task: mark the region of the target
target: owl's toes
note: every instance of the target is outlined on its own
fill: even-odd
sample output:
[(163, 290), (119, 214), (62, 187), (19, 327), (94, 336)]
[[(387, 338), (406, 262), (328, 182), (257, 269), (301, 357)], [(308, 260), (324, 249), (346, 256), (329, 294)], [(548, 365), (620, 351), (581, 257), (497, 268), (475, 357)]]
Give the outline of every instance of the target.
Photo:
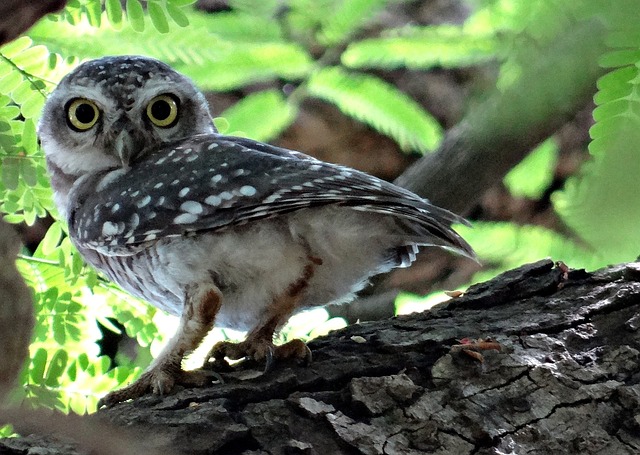
[(154, 370), (151, 370), (144, 373), (135, 381), (131, 384), (125, 387), (109, 393), (103, 397), (98, 402), (98, 408), (104, 407), (111, 407), (121, 402), (140, 397), (152, 390), (157, 394), (161, 390), (173, 387), (173, 384), (162, 384), (154, 380)]
[(225, 357), (236, 361), (243, 358), (251, 358), (256, 361), (265, 363), (264, 373), (271, 371), (276, 363), (283, 360), (296, 360), (307, 366), (311, 363), (312, 357), (311, 351), (308, 347), (302, 340), (296, 339), (290, 341), (282, 345), (276, 346), (270, 340), (264, 339), (251, 339), (238, 343), (233, 343), (226, 341), (216, 344), (210, 353), (209, 358), (214, 360), (214, 364), (221, 365), (226, 365)]
[(110, 407), (118, 403), (138, 398), (150, 392), (157, 395), (167, 395), (174, 389), (176, 384), (194, 387), (201, 387), (212, 382), (212, 378), (220, 380), (220, 376), (212, 372), (202, 371), (185, 371), (180, 369), (157, 366), (152, 369), (144, 373), (133, 383), (121, 389), (109, 393), (99, 400), (98, 404), (98, 408), (103, 406)]
[(293, 359), (301, 363), (305, 366), (309, 366), (312, 360), (312, 353), (308, 346), (301, 339), (294, 339), (284, 344), (275, 347), (274, 357), (277, 359)]

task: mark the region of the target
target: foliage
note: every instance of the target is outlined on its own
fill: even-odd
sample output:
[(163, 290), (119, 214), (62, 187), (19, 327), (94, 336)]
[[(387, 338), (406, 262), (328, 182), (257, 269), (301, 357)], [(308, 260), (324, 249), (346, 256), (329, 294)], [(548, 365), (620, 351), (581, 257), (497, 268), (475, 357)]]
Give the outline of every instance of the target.
[[(71, 0), (64, 10), (41, 21), (25, 36), (0, 49), (0, 208), (9, 222), (31, 224), (48, 214), (57, 217), (35, 129), (45, 97), (59, 79), (82, 60), (110, 54), (144, 54), (161, 59), (192, 78), (201, 88), (213, 90), (246, 90), (249, 94), (214, 121), (221, 130), (267, 141), (276, 137), (296, 119), (300, 103), (311, 97), (322, 99), (394, 140), (406, 151), (427, 152), (438, 147), (443, 133), (437, 121), (417, 103), (384, 78), (389, 70), (425, 71), (434, 68), (461, 68), (481, 64), (497, 73), (495, 87), (506, 92), (519, 77), (524, 66), (544, 57), (545, 46), (578, 21), (595, 18), (608, 24), (610, 52), (601, 59), (609, 72), (600, 79), (591, 147), (593, 159), (581, 174), (552, 196), (553, 203), (561, 219), (572, 231), (571, 237), (537, 227), (500, 223), (477, 223), (474, 229), (461, 231), (492, 269), (475, 279), (548, 254), (571, 265), (593, 268), (608, 262), (633, 259), (640, 250), (633, 234), (640, 217), (640, 205), (634, 193), (638, 161), (633, 154), (638, 148), (638, 73), (640, 36), (636, 30), (638, 5), (632, 0), (607, 3), (597, 0), (520, 2), (513, 0), (473, 0), (473, 14), (461, 25), (406, 26), (389, 29), (379, 20), (384, 9), (402, 7), (402, 0), (290, 0), (285, 6), (278, 0), (231, 0), (231, 11), (205, 15), (189, 6), (194, 0), (127, 0), (124, 4), (119, 0)], [(134, 378), (170, 332), (174, 321), (147, 305), (130, 297), (87, 267), (67, 239), (65, 225), (56, 221), (34, 253), (25, 252), (18, 261), (20, 271), (33, 289), (39, 318), (29, 361), (22, 375), (22, 388), (14, 393), (13, 400), (82, 413), (94, 411), (98, 396)], [(547, 194), (558, 149), (551, 138), (505, 178), (505, 186), (517, 196), (538, 199)], [(115, 370), (109, 359), (100, 355), (98, 323), (116, 332), (112, 319), (118, 320), (141, 347), (135, 360), (120, 356)], [(323, 330), (300, 320), (283, 333), (283, 339)], [(310, 320), (323, 322), (324, 329), (342, 324), (314, 312)], [(539, 87), (553, 88), (553, 75)], [(403, 299), (413, 305), (417, 299)]]
[[(563, 234), (537, 226), (519, 226), (513, 223), (476, 222), (472, 230), (462, 225), (458, 230), (473, 245), (486, 268), (472, 278), (474, 282), (482, 281), (525, 262), (547, 257), (562, 261), (574, 268), (595, 269), (609, 264), (634, 260), (640, 255), (640, 242), (637, 235), (637, 227), (640, 222), (640, 201), (637, 197), (637, 177), (640, 173), (637, 151), (640, 147), (640, 119), (638, 81), (640, 61), (640, 35), (636, 29), (640, 17), (640, 2), (633, 0), (612, 4), (596, 1), (568, 2), (522, 2), (512, 9), (510, 2), (497, 0), (468, 20), (466, 26), (473, 29), (500, 28), (509, 23), (523, 30), (511, 44), (519, 47), (502, 66), (497, 84), (504, 89), (518, 79), (521, 67), (545, 49), (539, 45), (557, 38), (556, 32), (570, 26), (577, 21), (591, 21), (595, 28), (603, 23), (607, 26), (606, 43), (610, 49), (600, 57), (599, 64), (607, 71), (598, 81), (593, 114), (595, 125), (591, 128), (590, 159), (582, 168), (579, 174), (569, 179), (562, 188), (550, 194), (552, 205), (560, 220), (568, 228)], [(504, 183), (514, 196), (540, 200), (548, 192), (558, 151), (551, 139), (543, 143), (505, 177)], [(423, 297), (404, 296), (396, 302), (397, 312), (404, 313), (429, 306), (447, 299), (439, 291)], [(528, 38), (535, 48), (520, 43)], [(521, 20), (529, 15), (529, 25)], [(486, 14), (490, 10), (497, 14)], [(547, 84), (553, 84), (551, 77)]]

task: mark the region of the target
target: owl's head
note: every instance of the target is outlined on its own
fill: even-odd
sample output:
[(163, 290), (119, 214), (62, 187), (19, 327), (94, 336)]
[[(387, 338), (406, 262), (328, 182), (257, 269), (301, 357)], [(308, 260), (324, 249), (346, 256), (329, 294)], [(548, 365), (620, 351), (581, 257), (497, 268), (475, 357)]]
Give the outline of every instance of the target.
[(116, 167), (126, 168), (144, 153), (164, 143), (199, 134), (215, 132), (206, 100), (190, 80), (158, 60), (139, 56), (116, 56), (101, 58), (83, 63), (63, 79), (47, 100), (39, 126), (38, 133), (50, 167), (56, 168), (67, 176), (78, 177), (85, 174)]

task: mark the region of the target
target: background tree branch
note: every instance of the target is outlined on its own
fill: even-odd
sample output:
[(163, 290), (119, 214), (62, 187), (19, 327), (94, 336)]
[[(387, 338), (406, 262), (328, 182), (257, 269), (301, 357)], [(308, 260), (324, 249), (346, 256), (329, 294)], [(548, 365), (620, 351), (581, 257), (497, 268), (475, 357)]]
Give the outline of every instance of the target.
[(604, 73), (597, 62), (604, 49), (605, 27), (596, 21), (581, 21), (574, 24), (559, 34), (550, 46), (537, 58), (524, 62), (521, 67), (522, 72), (516, 82), (503, 91), (497, 90), (489, 94), (486, 100), (474, 107), (458, 125), (448, 131), (443, 142), (436, 152), (426, 155), (411, 166), (394, 182), (431, 200), (435, 204), (465, 215), (486, 191), (498, 182), (536, 146), (551, 135), (584, 107), (591, 103), (596, 89), (596, 79)]
[(3, 0), (0, 6), (0, 45), (4, 44), (16, 38), (34, 24), (44, 15), (61, 10), (66, 4), (67, 0)]

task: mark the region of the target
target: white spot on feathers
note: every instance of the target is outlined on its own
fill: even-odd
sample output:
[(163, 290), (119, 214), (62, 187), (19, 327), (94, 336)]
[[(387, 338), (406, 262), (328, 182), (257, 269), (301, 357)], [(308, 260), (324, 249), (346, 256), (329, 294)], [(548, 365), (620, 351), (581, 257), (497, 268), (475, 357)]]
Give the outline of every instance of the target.
[(175, 217), (173, 221), (177, 224), (189, 224), (194, 222), (198, 220), (198, 216), (191, 213), (184, 213)]
[(246, 186), (242, 186), (239, 190), (239, 193), (244, 196), (251, 196), (255, 195), (257, 191), (255, 187), (248, 185), (244, 185)]
[(201, 213), (204, 211), (203, 207), (199, 202), (193, 201), (185, 201), (185, 202), (181, 204), (180, 209), (185, 212), (196, 215)]

